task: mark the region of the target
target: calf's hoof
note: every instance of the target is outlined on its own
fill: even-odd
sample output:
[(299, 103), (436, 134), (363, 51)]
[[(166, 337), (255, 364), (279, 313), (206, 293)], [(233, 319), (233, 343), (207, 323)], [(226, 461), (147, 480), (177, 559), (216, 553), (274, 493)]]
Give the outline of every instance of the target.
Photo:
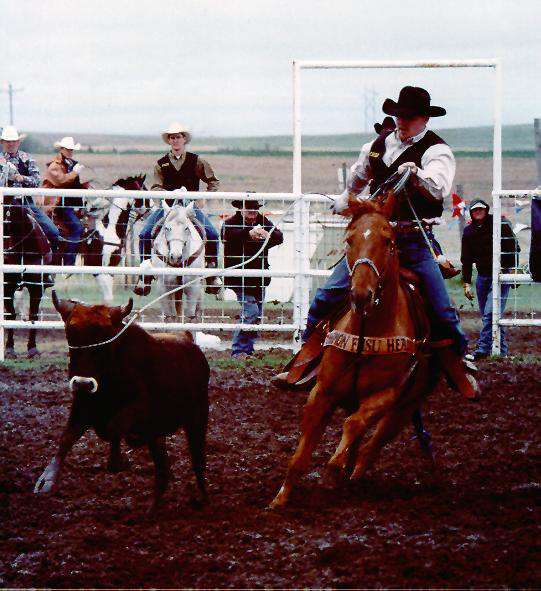
[(30, 359), (40, 356), (40, 352), (39, 351), (36, 347), (31, 347), (33, 348), (28, 349), (27, 354), (27, 358)]
[(17, 357), (17, 353), (16, 353), (14, 348), (6, 348), (5, 353), (5, 358), (8, 359), (16, 359)]
[(58, 472), (49, 464), (44, 471), (38, 479), (36, 483), (33, 491), (35, 494), (44, 493), (48, 493), (52, 492), (55, 486)]

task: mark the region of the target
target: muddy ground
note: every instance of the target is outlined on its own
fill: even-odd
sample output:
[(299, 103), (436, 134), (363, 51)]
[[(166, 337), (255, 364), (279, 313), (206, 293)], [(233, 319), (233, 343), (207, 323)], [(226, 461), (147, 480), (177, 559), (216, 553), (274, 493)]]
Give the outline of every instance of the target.
[(539, 587), (539, 499), (540, 479), (539, 396), (541, 392), (541, 333), (515, 328), (511, 337), (513, 351), (530, 355), (479, 364), (483, 395), (480, 403), (469, 403), (442, 386), (427, 403), (426, 422), (434, 438), (440, 479), (430, 475), (409, 429), (387, 448), (361, 485), (338, 488), (323, 480), (324, 464), (337, 444), (343, 415), (338, 411), (315, 455), (313, 471), (305, 478), (289, 509), (276, 514), (265, 509), (278, 489), (296, 440), (304, 395), (276, 390), (268, 385), (268, 379), (288, 353), (274, 352), (240, 366), (230, 362), (225, 352), (209, 354), (212, 371), (208, 461), (209, 505), (200, 510), (191, 504), (188, 483), (192, 479), (184, 439), (179, 433), (168, 440), (175, 478), (159, 516), (147, 515), (152, 495), (152, 466), (143, 448), (129, 453), (131, 470), (114, 475), (105, 471), (107, 447), (92, 434), (85, 436), (69, 456), (57, 494), (49, 496), (33, 495), (33, 485), (51, 456), (70, 407), (63, 353), (47, 352), (35, 363), (9, 362), (0, 367), (1, 423), (0, 456), (0, 585), (10, 587), (462, 587)]

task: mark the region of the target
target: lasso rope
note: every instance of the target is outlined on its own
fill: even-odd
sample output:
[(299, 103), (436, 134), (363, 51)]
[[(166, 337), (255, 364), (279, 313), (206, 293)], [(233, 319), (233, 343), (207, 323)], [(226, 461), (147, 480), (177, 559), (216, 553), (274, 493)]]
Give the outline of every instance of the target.
[[(150, 301), (134, 313), (134, 314), (119, 332), (109, 339), (101, 342), (77, 346), (68, 344), (68, 349), (86, 349), (104, 346), (113, 342), (121, 336), (135, 321), (145, 310), (167, 296), (171, 295), (176, 292), (180, 291), (202, 279), (198, 276), (193, 279), (164, 293)], [(250, 258), (235, 265), (222, 270), (227, 271), (242, 267), (256, 259), (265, 249), (270, 239), (273, 232), (282, 222), (291, 209), (301, 199), (297, 198), (288, 206), (279, 219), (278, 223), (273, 225), (259, 250)], [(217, 271), (213, 276), (224, 276), (223, 272)]]

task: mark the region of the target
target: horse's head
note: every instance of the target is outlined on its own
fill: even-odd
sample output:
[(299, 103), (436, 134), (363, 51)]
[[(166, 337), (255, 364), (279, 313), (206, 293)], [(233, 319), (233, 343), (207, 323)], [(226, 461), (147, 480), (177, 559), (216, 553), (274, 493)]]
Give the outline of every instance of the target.
[[(138, 174), (140, 175), (117, 179), (113, 184), (126, 190), (139, 191), (147, 191), (145, 184), (146, 174)], [(152, 207), (152, 201), (144, 198), (137, 198), (134, 200), (129, 200), (136, 209), (142, 209)]]
[(158, 237), (166, 248), (166, 252), (161, 252), (168, 264), (172, 266), (180, 266), (185, 258), (189, 255), (189, 246), (191, 242), (194, 228), (193, 221), (195, 219), (194, 202), (190, 203), (186, 208), (178, 205), (169, 206), (164, 199), (163, 205), (165, 217), (162, 228)]
[(120, 178), (115, 181), (113, 185), (119, 186), (127, 190), (133, 190), (137, 191), (142, 190), (146, 190), (144, 183), (146, 175), (141, 174), (137, 176), (131, 176), (124, 178)]
[(351, 196), (348, 209), (352, 216), (345, 235), (346, 258), (350, 274), (350, 297), (353, 311), (366, 315), (378, 304), (387, 277), (398, 271), (398, 260), (396, 249), (394, 232), (389, 221), (390, 213), (394, 205), (392, 196), (383, 203), (379, 200), (359, 199)]

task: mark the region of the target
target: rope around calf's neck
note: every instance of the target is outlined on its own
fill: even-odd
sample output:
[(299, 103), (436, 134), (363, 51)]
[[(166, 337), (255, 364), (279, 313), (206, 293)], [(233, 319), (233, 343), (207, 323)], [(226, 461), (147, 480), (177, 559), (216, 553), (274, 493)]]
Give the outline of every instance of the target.
[[(113, 342), (121, 336), (135, 321), (142, 313), (145, 310), (165, 297), (182, 290), (202, 279), (198, 276), (193, 279), (164, 293), (150, 301), (137, 311), (133, 315), (118, 333), (109, 339), (101, 342), (75, 346), (68, 343), (68, 349), (86, 349), (104, 346)], [(288, 206), (281, 216), (277, 224), (272, 227), (260, 248), (254, 255), (248, 259), (223, 270), (227, 271), (239, 268), (253, 261), (263, 252), (269, 241), (272, 234), (279, 224), (282, 224), (285, 217), (296, 203), (300, 201), (300, 198), (297, 198)], [(213, 275), (218, 276), (224, 276), (223, 272), (218, 271)]]

